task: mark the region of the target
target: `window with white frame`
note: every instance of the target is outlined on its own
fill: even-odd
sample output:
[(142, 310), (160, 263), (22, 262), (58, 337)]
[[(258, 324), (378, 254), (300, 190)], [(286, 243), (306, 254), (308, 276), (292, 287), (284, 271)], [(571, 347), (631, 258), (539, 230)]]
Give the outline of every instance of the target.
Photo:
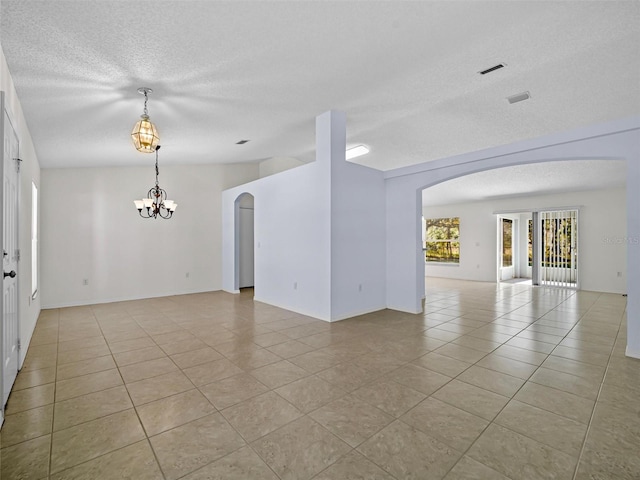
[(451, 218), (430, 218), (425, 221), (426, 232), (425, 239), (425, 260), (429, 263), (438, 263), (459, 264), (460, 260), (460, 244), (459, 240), (460, 232), (460, 221), (459, 217), (453, 217)]

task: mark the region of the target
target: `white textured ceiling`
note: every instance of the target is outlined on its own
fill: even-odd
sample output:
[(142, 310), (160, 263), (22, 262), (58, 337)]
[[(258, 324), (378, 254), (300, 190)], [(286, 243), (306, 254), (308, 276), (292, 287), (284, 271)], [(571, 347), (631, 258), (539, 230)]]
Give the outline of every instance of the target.
[[(349, 145), (368, 144), (372, 152), (356, 162), (386, 170), (640, 113), (640, 2), (634, 1), (228, 1), (118, 1), (2, 0), (0, 40), (22, 103), (42, 167), (139, 165), (152, 163), (151, 156), (136, 152), (131, 146), (129, 132), (142, 111), (143, 99), (135, 90), (142, 85), (154, 88), (148, 109), (161, 134), (161, 164), (232, 163), (284, 156), (311, 162), (314, 155), (314, 117), (330, 108), (347, 112)], [(532, 94), (529, 101), (511, 105), (504, 98), (527, 90)], [(476, 72), (501, 62), (508, 66), (484, 77)], [(234, 144), (243, 138), (252, 140), (243, 146)]]
[(621, 187), (626, 186), (626, 162), (609, 160), (574, 160), (570, 161), (558, 161), (508, 167), (482, 172), (462, 177), (425, 189), (422, 194), (424, 206), (433, 206), (538, 195)]

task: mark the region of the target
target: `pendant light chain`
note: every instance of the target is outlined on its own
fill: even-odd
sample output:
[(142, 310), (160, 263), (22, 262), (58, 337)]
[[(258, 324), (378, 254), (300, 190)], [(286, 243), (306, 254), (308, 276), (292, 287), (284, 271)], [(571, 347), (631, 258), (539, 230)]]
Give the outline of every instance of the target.
[(158, 178), (159, 176), (158, 157), (158, 151), (160, 147), (158, 146), (156, 149), (155, 167), (156, 175), (156, 188), (159, 188), (159, 182)]
[[(144, 112), (144, 116), (148, 117), (148, 110), (147, 106), (148, 100), (148, 93), (145, 89), (144, 93), (145, 99), (144, 103), (144, 107), (143, 112)], [(157, 157), (157, 149), (156, 151), (156, 159)]]
[(155, 165), (155, 172), (156, 178), (155, 185), (147, 192), (147, 197), (139, 200), (133, 200), (141, 218), (159, 218), (167, 219), (171, 218), (178, 205), (172, 200), (168, 200), (166, 191), (159, 186), (159, 176), (158, 153), (161, 145), (157, 145), (155, 149), (156, 154)]

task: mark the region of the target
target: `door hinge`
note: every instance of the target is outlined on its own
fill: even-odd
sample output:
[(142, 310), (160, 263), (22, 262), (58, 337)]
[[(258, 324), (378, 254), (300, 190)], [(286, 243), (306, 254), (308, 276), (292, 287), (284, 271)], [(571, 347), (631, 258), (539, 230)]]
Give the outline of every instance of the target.
[(17, 349), (20, 350), (21, 348), (21, 340), (19, 339), (17, 339)]
[(17, 261), (20, 261), (21, 253), (20, 254), (20, 249), (16, 249), (15, 256)]
[(21, 163), (23, 160), (19, 158), (14, 158), (14, 159), (16, 162), (16, 171), (19, 172), (20, 172), (20, 169)]

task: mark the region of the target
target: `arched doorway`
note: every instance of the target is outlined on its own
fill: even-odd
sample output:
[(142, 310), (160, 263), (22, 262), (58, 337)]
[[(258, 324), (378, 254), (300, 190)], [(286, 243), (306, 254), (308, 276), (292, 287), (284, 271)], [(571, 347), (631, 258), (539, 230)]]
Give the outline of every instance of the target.
[[(573, 159), (495, 168), (449, 180), (423, 190), (422, 216), (427, 227), (424, 243), (426, 250), (426, 276), (475, 281), (521, 283), (578, 289), (578, 211), (584, 209), (580, 227), (585, 234), (581, 239), (582, 247), (591, 254), (584, 258), (588, 278), (585, 289), (613, 293), (625, 293), (625, 248), (611, 249), (601, 239), (608, 236), (618, 238), (624, 237), (626, 230), (626, 162), (622, 160)], [(453, 246), (455, 257), (442, 254), (451, 251)], [(599, 270), (603, 275), (592, 275)]]
[[(393, 171), (386, 176), (387, 228), (387, 307), (392, 309), (414, 313), (422, 313), (422, 301), (425, 289), (424, 258), (421, 227), (422, 193), (424, 189), (459, 177), (503, 167), (567, 160), (626, 160), (627, 185), (636, 185), (640, 177), (640, 165), (637, 161), (637, 124), (631, 121), (600, 125), (521, 142), (487, 151), (474, 152)], [(640, 258), (640, 251), (632, 243), (627, 251), (627, 274), (626, 283), (629, 294), (628, 310), (632, 319), (640, 309), (640, 298), (633, 295), (640, 281), (640, 270), (637, 266)], [(637, 203), (639, 189), (626, 188), (626, 214), (628, 235), (633, 240), (640, 225)], [(640, 339), (640, 323), (631, 321), (629, 325), (629, 338)], [(629, 351), (640, 351), (637, 346), (631, 346)], [(629, 122), (630, 128), (620, 129)]]
[[(496, 168), (455, 178), (438, 184), (422, 191), (423, 242), (427, 277), (494, 282), (523, 283), (577, 289), (578, 285), (578, 235), (579, 225), (584, 234), (582, 248), (591, 255), (584, 258), (588, 279), (585, 289), (618, 293), (625, 293), (624, 276), (625, 251), (623, 247), (611, 249), (601, 241), (607, 236), (618, 238), (626, 234), (625, 200), (626, 162), (622, 160), (583, 159), (545, 162)], [(581, 209), (584, 215), (578, 224), (578, 214)], [(592, 275), (599, 270), (601, 275)]]

